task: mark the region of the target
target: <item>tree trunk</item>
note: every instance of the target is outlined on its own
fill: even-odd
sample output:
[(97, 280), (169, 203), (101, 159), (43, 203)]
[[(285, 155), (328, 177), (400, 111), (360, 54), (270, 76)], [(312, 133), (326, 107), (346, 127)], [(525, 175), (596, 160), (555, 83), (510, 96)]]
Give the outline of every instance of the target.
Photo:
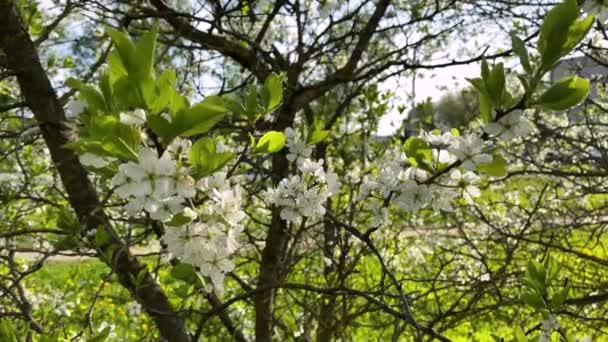
[[(68, 200), (75, 211), (80, 223), (86, 230), (105, 229), (111, 237), (109, 242), (103, 246), (97, 246), (102, 252), (102, 258), (114, 271), (118, 276), (120, 283), (129, 290), (154, 320), (163, 338), (173, 342), (190, 342), (190, 337), (185, 329), (183, 320), (171, 307), (166, 296), (148, 273), (146, 268), (131, 254), (128, 247), (112, 233), (112, 228), (99, 200), (97, 194), (77, 156), (73, 151), (63, 148), (64, 144), (68, 142), (63, 132), (65, 116), (62, 106), (40, 62), (38, 55), (15, 4), (12, 0), (0, 0), (0, 47), (5, 55), (5, 67), (14, 72), (26, 102), (40, 125), (41, 133), (50, 152), (52, 160), (57, 169), (68, 196)], [(138, 287), (133, 282), (143, 270), (147, 273), (142, 282)], [(114, 251), (111, 258), (104, 257), (109, 250)]]

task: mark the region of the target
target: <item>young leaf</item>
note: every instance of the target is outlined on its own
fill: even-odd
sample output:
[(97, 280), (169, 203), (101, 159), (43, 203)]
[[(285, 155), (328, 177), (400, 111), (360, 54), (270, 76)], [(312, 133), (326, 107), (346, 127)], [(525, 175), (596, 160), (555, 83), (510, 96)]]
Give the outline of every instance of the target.
[(514, 330), (514, 332), (515, 338), (517, 342), (528, 342), (528, 339), (523, 330), (520, 326), (516, 326)]
[(82, 81), (72, 78), (68, 78), (66, 81), (66, 85), (73, 89), (77, 90), (80, 94), (86, 101), (88, 105), (89, 110), (96, 112), (104, 112), (108, 110), (104, 97), (99, 91), (91, 86), (86, 85)]
[(274, 131), (269, 131), (262, 136), (259, 140), (255, 146), (253, 150), (254, 153), (274, 153), (280, 151), (284, 147), (285, 143), (285, 136), (282, 132)]
[(503, 105), (503, 101), (505, 90), (506, 83), (503, 63), (499, 63), (494, 66), (490, 72), (488, 77), (484, 79), (487, 91), (494, 106), (499, 107)]
[(203, 177), (212, 173), (222, 167), (234, 157), (234, 154), (229, 152), (217, 152), (215, 142), (210, 138), (202, 138), (195, 142), (191, 147), (188, 161), (193, 168), (195, 178)]
[(330, 130), (324, 130), (325, 125), (324, 120), (315, 120), (311, 127), (306, 139), (306, 145), (315, 145), (323, 141), (328, 137), (331, 132)]
[(507, 161), (500, 155), (498, 154), (493, 156), (492, 162), (484, 164), (477, 165), (477, 171), (495, 177), (502, 177), (507, 174), (508, 166)]
[(101, 342), (106, 341), (109, 336), (111, 332), (111, 328), (109, 327), (107, 327), (102, 330), (102, 331), (91, 337), (86, 341), (89, 342)]
[(589, 92), (590, 84), (587, 80), (575, 76), (561, 79), (561, 80), (554, 84), (542, 94), (534, 104), (536, 106), (543, 109), (559, 111), (568, 109), (578, 104), (586, 98)]
[(558, 293), (556, 293), (551, 303), (552, 309), (556, 310), (560, 309), (565, 302), (568, 296), (569, 292), (571, 288), (571, 284), (569, 283), (561, 289)]
[(593, 17), (589, 16), (582, 20), (577, 20), (579, 12), (576, 0), (565, 0), (564, 2), (556, 6), (548, 12), (543, 23), (538, 43), (539, 52), (541, 52), (541, 69), (546, 71), (551, 69), (559, 60), (562, 57), (569, 53), (585, 36), (591, 27), (593, 22)]
[(144, 34), (139, 40), (135, 46), (135, 57), (137, 61), (137, 67), (135, 71), (135, 76), (140, 80), (151, 78), (153, 77), (153, 70), (155, 54), (156, 41), (158, 26), (154, 25), (152, 29)]
[(221, 120), (223, 119), (227, 111), (221, 98), (216, 96), (209, 96), (199, 103), (178, 113), (175, 119), (175, 124), (178, 129), (179, 135), (188, 136), (205, 133)]
[(262, 99), (263, 105), (267, 112), (272, 112), (276, 110), (282, 102), (283, 94), (283, 82), (284, 76), (281, 74), (270, 74), (265, 80), (264, 85), (262, 91)]
[(116, 30), (112, 28), (107, 28), (106, 30), (107, 34), (111, 37), (113, 44), (115, 45), (121, 60), (122, 64), (128, 72), (134, 72), (137, 68), (138, 62), (136, 57), (136, 53), (135, 46), (126, 32)]
[(412, 137), (407, 139), (404, 145), (404, 151), (409, 158), (413, 158), (418, 166), (422, 167), (426, 167), (426, 165), (432, 164), (433, 159), (431, 149), (427, 142), (420, 138)]
[(524, 303), (538, 310), (545, 308), (545, 304), (543, 299), (542, 299), (538, 293), (529, 291), (525, 291), (521, 294), (520, 298)]
[(254, 121), (257, 119), (257, 115), (260, 114), (258, 108), (257, 100), (257, 96), (258, 90), (256, 85), (252, 83), (249, 87), (245, 102), (246, 114), (250, 121)]
[(511, 34), (512, 48), (514, 52), (518, 55), (521, 64), (524, 69), (528, 74), (532, 74), (533, 71), (530, 63), (530, 59), (524, 42), (513, 32)]

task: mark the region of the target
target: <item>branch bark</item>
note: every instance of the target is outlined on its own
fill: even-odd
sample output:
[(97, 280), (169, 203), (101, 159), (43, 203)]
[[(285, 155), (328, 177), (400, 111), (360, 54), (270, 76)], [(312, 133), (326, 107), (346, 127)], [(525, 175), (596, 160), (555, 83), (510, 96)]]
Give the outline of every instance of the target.
[[(142, 264), (129, 252), (128, 246), (112, 233), (112, 228), (108, 218), (105, 214), (96, 192), (79, 160), (74, 152), (62, 147), (68, 142), (63, 132), (65, 119), (63, 108), (42, 66), (35, 47), (13, 0), (0, 0), (0, 48), (6, 56), (6, 67), (14, 72), (27, 105), (31, 110), (40, 126), (41, 132), (67, 193), (69, 202), (76, 213), (80, 223), (88, 230), (105, 228), (111, 237), (109, 242), (103, 246), (98, 246), (104, 256), (104, 251), (114, 250), (113, 258), (102, 258), (118, 276), (120, 283), (128, 289), (154, 320), (162, 336), (169, 341), (190, 342), (190, 337), (185, 329), (183, 319), (172, 309), (167, 297)], [(138, 286), (133, 281), (143, 271), (146, 275), (142, 283)]]

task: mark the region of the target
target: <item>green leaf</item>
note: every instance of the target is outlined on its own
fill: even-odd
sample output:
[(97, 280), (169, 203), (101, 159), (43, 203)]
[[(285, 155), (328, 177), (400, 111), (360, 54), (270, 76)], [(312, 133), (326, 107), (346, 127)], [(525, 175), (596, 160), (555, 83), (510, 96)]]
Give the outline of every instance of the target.
[(196, 141), (191, 147), (188, 161), (193, 168), (195, 178), (203, 177), (212, 173), (221, 168), (233, 158), (235, 154), (228, 152), (224, 152), (218, 153), (216, 150), (216, 145), (212, 138), (203, 138)]
[(518, 55), (521, 64), (524, 69), (528, 74), (532, 74), (533, 70), (531, 65), (530, 60), (524, 41), (519, 38), (514, 32), (511, 32), (512, 50)]
[(178, 135), (187, 136), (191, 136), (204, 133), (208, 131), (216, 124), (223, 119), (227, 111), (223, 104), (221, 97), (213, 96), (209, 96), (199, 103), (194, 105), (188, 109), (179, 112), (175, 120), (179, 132)]
[(125, 68), (127, 72), (132, 73), (136, 73), (138, 68), (139, 61), (137, 61), (136, 50), (135, 46), (127, 33), (123, 31), (119, 31), (112, 28), (107, 28), (106, 31), (110, 37), (118, 52), (122, 64)]
[(187, 215), (183, 212), (180, 212), (172, 217), (170, 221), (163, 223), (166, 225), (176, 227), (182, 226), (192, 222), (193, 218)]
[(144, 99), (139, 89), (139, 83), (127, 76), (124, 76), (114, 82), (112, 91), (114, 95), (114, 101), (118, 104), (118, 108), (145, 108), (146, 104)]
[(565, 34), (568, 28), (578, 17), (578, 8), (576, 0), (564, 0), (562, 3), (557, 5), (550, 10), (545, 17), (541, 29), (540, 36), (538, 42), (538, 49), (540, 53), (544, 55), (551, 44), (559, 43), (551, 38), (557, 38), (557, 33)]
[(254, 153), (274, 153), (280, 151), (284, 147), (285, 143), (285, 137), (282, 132), (274, 131), (269, 131), (262, 136), (259, 140), (255, 146), (253, 150)]
[(237, 96), (233, 94), (227, 94), (222, 96), (224, 104), (228, 111), (232, 113), (234, 117), (241, 118), (246, 118), (251, 119), (248, 115), (247, 109), (243, 105), (241, 99)]
[(87, 342), (101, 342), (106, 341), (106, 340), (109, 336), (111, 332), (111, 331), (110, 327), (107, 327), (102, 330), (102, 331), (95, 335), (89, 338), (88, 338)]
[(18, 332), (12, 320), (5, 318), (1, 319), (0, 320), (0, 340), (3, 341), (11, 342), (15, 342), (19, 341), (18, 337)]
[(520, 326), (516, 326), (514, 330), (515, 340), (518, 342), (528, 342), (528, 339), (523, 330)]
[(257, 85), (253, 84), (249, 86), (247, 95), (245, 101), (246, 114), (250, 121), (255, 121), (260, 113), (259, 113), (257, 105)]
[(548, 110), (553, 110), (557, 111), (561, 110), (565, 110), (575, 106), (584, 100), (588, 96), (590, 84), (587, 80), (575, 76), (564, 78), (554, 84), (542, 94), (534, 104), (537, 107)]
[(104, 112), (108, 110), (104, 97), (99, 91), (91, 86), (86, 85), (81, 81), (73, 78), (69, 78), (65, 81), (67, 86), (78, 91), (83, 99), (87, 102), (89, 110), (95, 112)]
[(507, 162), (501, 155), (497, 154), (493, 156), (492, 162), (484, 164), (477, 165), (477, 171), (495, 177), (502, 177), (507, 174), (508, 166)]
[(125, 67), (121, 60), (118, 50), (114, 49), (110, 53), (108, 57), (108, 72), (110, 84), (113, 88), (114, 83), (121, 78), (127, 76), (127, 72)]
[(413, 158), (418, 166), (423, 167), (432, 164), (432, 154), (431, 149), (427, 142), (420, 138), (415, 137), (411, 137), (407, 139), (404, 145), (404, 151), (408, 158)]
[(315, 145), (323, 141), (328, 137), (331, 132), (330, 130), (324, 130), (325, 124), (324, 120), (320, 119), (315, 119), (311, 127), (306, 139), (306, 145)]
[(558, 310), (562, 307), (566, 300), (568, 296), (569, 292), (571, 288), (571, 284), (569, 282), (567, 285), (563, 287), (560, 291), (555, 294), (554, 298), (552, 298), (551, 305), (552, 309), (557, 310)]
[(520, 298), (524, 303), (538, 310), (545, 308), (545, 304), (543, 299), (542, 299), (538, 293), (529, 291), (525, 291), (521, 294)]
[(529, 270), (532, 265), (531, 271), (532, 270), (533, 271), (536, 279), (543, 284), (545, 283), (547, 274), (545, 268), (543, 264), (535, 260), (533, 260), (529, 262), (528, 266)]
[(141, 80), (148, 79), (153, 77), (153, 69), (154, 63), (156, 42), (158, 27), (158, 25), (154, 24), (152, 29), (144, 34), (135, 45), (135, 56), (137, 63), (137, 67), (135, 70), (136, 77)]
[(494, 340), (496, 342), (504, 342), (504, 339), (499, 336), (495, 334), (491, 334), (491, 336)]
[(488, 123), (492, 121), (493, 120), (493, 116), (492, 107), (491, 101), (488, 96), (482, 93), (479, 93), (479, 102), (480, 118), (481, 118), (483, 122)]
[(546, 71), (551, 69), (560, 59), (574, 49), (586, 35), (593, 23), (593, 17), (589, 16), (581, 20), (577, 20), (579, 12), (576, 0), (565, 0), (564, 2), (556, 6), (548, 12), (541, 28), (541, 32), (538, 43), (538, 48), (541, 53), (541, 69)]
[(488, 94), (492, 102), (495, 107), (499, 107), (503, 105), (503, 101), (505, 90), (506, 84), (503, 63), (499, 63), (493, 67), (489, 74), (487, 78), (484, 78), (484, 80)]
[(181, 280), (191, 284), (195, 284), (198, 282), (198, 278), (196, 274), (197, 273), (195, 269), (192, 265), (185, 263), (179, 263), (171, 268), (171, 275), (173, 278)]
[(100, 71), (99, 82), (99, 87), (103, 96), (105, 100), (106, 105), (111, 112), (112, 109), (112, 86), (110, 80), (109, 71), (108, 73), (107, 69), (103, 69)]
[(265, 80), (264, 85), (262, 91), (262, 101), (263, 105), (267, 112), (272, 112), (276, 110), (280, 105), (282, 101), (283, 97), (283, 84), (284, 74), (270, 74)]
[(150, 108), (153, 113), (160, 113), (168, 107), (177, 99), (179, 95), (176, 90), (176, 76), (174, 70), (165, 70), (158, 78), (155, 83), (155, 95), (150, 104)]

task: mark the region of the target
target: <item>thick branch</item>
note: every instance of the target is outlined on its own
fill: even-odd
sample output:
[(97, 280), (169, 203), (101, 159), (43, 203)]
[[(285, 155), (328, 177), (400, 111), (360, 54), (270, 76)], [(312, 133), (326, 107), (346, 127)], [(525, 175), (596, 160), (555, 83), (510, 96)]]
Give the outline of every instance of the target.
[(262, 62), (253, 49), (247, 48), (241, 44), (216, 35), (201, 31), (197, 29), (181, 17), (174, 11), (170, 8), (166, 6), (162, 0), (150, 0), (150, 2), (160, 13), (161, 17), (167, 21), (176, 32), (180, 36), (200, 44), (205, 48), (219, 52), (223, 55), (231, 58), (242, 66), (250, 71), (259, 79), (264, 79), (270, 72), (269, 68)]

